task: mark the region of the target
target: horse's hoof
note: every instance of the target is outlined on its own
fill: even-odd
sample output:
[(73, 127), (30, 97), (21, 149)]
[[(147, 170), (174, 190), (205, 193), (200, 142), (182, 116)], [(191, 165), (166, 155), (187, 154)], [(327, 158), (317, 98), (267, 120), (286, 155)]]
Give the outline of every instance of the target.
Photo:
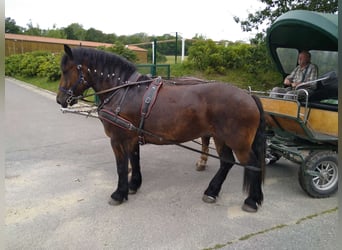
[(111, 198), (110, 198), (108, 202), (109, 205), (115, 206), (119, 205), (123, 203), (123, 201), (118, 201)]
[(254, 208), (246, 204), (243, 204), (242, 209), (242, 210), (246, 212), (253, 213), (257, 212), (257, 208)]
[(129, 192), (127, 193), (132, 194), (136, 194), (137, 192), (137, 190), (129, 189)]
[(216, 202), (216, 198), (211, 196), (205, 195), (203, 195), (202, 200), (207, 203), (215, 203)]
[(196, 163), (196, 170), (199, 171), (204, 171), (206, 169), (207, 165), (206, 164), (201, 162), (202, 161), (200, 161)]

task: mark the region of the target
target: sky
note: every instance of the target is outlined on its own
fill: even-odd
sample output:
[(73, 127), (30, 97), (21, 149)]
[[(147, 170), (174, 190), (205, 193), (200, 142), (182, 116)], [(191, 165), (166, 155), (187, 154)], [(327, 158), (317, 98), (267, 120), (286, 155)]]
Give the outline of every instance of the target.
[(263, 7), (263, 4), (257, 0), (183, 0), (172, 0), (168, 1), (158, 0), (90, 0), (92, 1), (64, 0), (51, 1), (45, 0), (5, 0), (5, 18), (9, 17), (15, 21), (17, 25), (27, 28), (27, 24), (31, 22), (34, 27), (39, 26), (40, 29), (50, 29), (66, 27), (73, 23), (77, 23), (83, 26), (84, 29), (94, 28), (107, 34), (126, 35), (131, 35), (142, 32), (152, 36), (160, 36), (166, 34), (176, 34), (176, 32), (185, 38), (191, 38), (198, 34), (215, 41), (222, 40), (238, 41), (239, 40), (247, 41), (255, 36), (255, 32), (243, 32), (240, 25), (235, 22), (233, 17), (237, 16), (241, 19), (246, 19), (249, 13), (253, 13)]

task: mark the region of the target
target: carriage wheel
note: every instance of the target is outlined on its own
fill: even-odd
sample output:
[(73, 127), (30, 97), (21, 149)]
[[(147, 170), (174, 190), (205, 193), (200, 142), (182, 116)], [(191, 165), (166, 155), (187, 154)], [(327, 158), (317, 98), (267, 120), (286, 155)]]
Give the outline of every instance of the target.
[(301, 167), (300, 166), (298, 177), (300, 185), (307, 194), (312, 197), (317, 198), (323, 198), (328, 197), (336, 192), (338, 188), (338, 162), (336, 153), (331, 151), (319, 151), (311, 154), (307, 157)]

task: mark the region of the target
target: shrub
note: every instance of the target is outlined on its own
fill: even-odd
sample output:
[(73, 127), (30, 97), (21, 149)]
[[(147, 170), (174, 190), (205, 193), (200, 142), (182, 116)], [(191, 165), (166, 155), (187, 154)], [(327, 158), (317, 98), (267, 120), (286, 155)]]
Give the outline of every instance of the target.
[(60, 54), (54, 55), (56, 54), (51, 54), (47, 56), (45, 62), (42, 63), (39, 67), (38, 72), (39, 70), (38, 76), (48, 77), (46, 78), (49, 80), (54, 81), (58, 80), (61, 76), (60, 66), (61, 56)]
[(133, 51), (129, 49), (121, 43), (117, 42), (118, 43), (113, 44), (113, 46), (109, 47), (104, 47), (102, 46), (98, 47), (98, 49), (113, 53), (117, 54), (123, 57), (132, 62), (136, 62), (137, 60), (137, 55)]
[(14, 76), (19, 74), (20, 73), (20, 69), (18, 65), (19, 65), (22, 58), (22, 55), (11, 55), (13, 56), (6, 57), (5, 60), (5, 75), (10, 76)]
[(21, 54), (17, 54), (6, 57), (5, 62), (5, 74), (8, 76), (36, 77), (46, 77), (50, 80), (55, 80), (59, 79), (61, 74), (60, 71), (60, 66), (59, 64), (61, 56), (53, 54), (49, 52), (44, 52), (40, 51), (38, 52), (34, 52)]
[(189, 50), (188, 62), (198, 69), (208, 74), (227, 74), (227, 72), (235, 71), (244, 73), (244, 79), (246, 79), (246, 84), (248, 84), (252, 81), (260, 84), (264, 88), (272, 85), (273, 80), (278, 80), (273, 85), (277, 85), (279, 81), (279, 75), (276, 70), (267, 51), (265, 43), (252, 44), (240, 43), (232, 43), (227, 46), (222, 44), (218, 44), (210, 40), (197, 40)]

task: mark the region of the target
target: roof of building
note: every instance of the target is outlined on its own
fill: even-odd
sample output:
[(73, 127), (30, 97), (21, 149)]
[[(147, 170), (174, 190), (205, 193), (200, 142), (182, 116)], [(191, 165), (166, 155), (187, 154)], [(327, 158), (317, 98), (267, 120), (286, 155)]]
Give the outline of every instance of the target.
[[(40, 42), (44, 43), (65, 44), (77, 46), (82, 45), (82, 46), (91, 47), (97, 47), (102, 46), (109, 47), (114, 45), (110, 43), (104, 43), (88, 41), (74, 40), (46, 37), (36, 36), (17, 34), (5, 33), (5, 39), (23, 41)], [(134, 45), (128, 45), (128, 48), (134, 51), (148, 51), (144, 49)]]

